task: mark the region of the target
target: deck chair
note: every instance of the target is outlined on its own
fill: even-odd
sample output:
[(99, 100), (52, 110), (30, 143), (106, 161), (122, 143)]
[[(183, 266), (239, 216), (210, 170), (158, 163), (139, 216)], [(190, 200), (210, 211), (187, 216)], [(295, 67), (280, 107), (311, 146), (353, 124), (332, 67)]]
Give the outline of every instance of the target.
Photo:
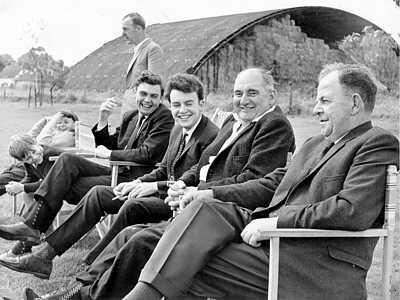
[(222, 127), (222, 125), (228, 116), (229, 117), (232, 113), (233, 112), (224, 111), (219, 108), (217, 108), (214, 113), (212, 117), (211, 116), (211, 121), (215, 124), (220, 128)]
[(370, 229), (363, 231), (320, 230), (318, 229), (277, 229), (265, 232), (265, 237), (270, 239), (270, 254), (269, 271), (268, 294), (268, 300), (278, 300), (279, 249), (280, 238), (306, 238), (347, 237), (351, 238), (366, 237), (383, 237), (383, 257), (382, 280), (382, 299), (386, 300), (390, 300), (390, 294), (392, 270), (393, 254), (393, 244), (395, 225), (396, 221), (397, 193), (398, 186), (397, 179), (397, 168), (393, 165), (387, 166), (387, 173), (385, 189), (385, 216), (383, 228), (374, 229)]

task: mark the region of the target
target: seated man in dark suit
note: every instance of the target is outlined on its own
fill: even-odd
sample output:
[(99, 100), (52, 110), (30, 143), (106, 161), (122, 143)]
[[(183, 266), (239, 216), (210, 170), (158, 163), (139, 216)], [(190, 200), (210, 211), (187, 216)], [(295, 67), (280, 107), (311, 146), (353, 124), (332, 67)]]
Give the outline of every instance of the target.
[[(126, 296), (113, 287), (119, 282), (108, 282), (103, 279), (109, 277), (108, 269), (98, 274), (95, 281), (85, 281), (94, 275), (89, 273), (67, 291), (58, 291), (57, 297), (70, 292), (71, 299), (97, 299), (105, 295), (93, 295), (98, 285), (108, 285), (113, 291), (107, 295), (125, 300), (142, 299), (159, 299), (163, 296), (168, 299), (202, 299), (208, 297), (220, 299), (265, 299), (267, 294), (269, 246), (259, 241), (263, 232), (276, 228), (306, 228), (360, 230), (381, 226), (382, 220), (386, 167), (390, 164), (399, 164), (399, 143), (396, 137), (381, 128), (371, 126), (371, 115), (375, 104), (376, 86), (367, 69), (357, 65), (334, 64), (325, 67), (319, 77), (318, 91), (314, 112), (318, 117), (322, 134), (307, 140), (287, 167), (278, 169), (263, 178), (188, 194), (181, 198), (181, 206), (191, 203), (166, 227), (163, 223), (137, 231), (119, 252), (123, 254), (103, 263), (111, 267), (125, 265), (131, 286), (136, 285)], [(313, 238), (301, 239), (281, 239), (279, 291), (280, 299), (328, 299), (366, 299), (365, 278), (371, 262), (377, 238), (339, 238), (325, 239)], [(29, 300), (35, 294), (30, 290), (26, 290)]]
[[(45, 277), (50, 275), (52, 265), (51, 261), (56, 255), (61, 255), (93, 227), (107, 213), (116, 214), (122, 206), (131, 211), (129, 224), (137, 224), (149, 222), (157, 222), (167, 219), (173, 214), (168, 205), (163, 202), (167, 191), (167, 182), (175, 176), (179, 176), (197, 162), (202, 152), (214, 139), (218, 132), (218, 127), (214, 124), (202, 113), (205, 103), (203, 85), (196, 76), (187, 74), (176, 74), (169, 81), (166, 88), (166, 97), (171, 104), (171, 112), (176, 124), (171, 133), (168, 147), (160, 166), (151, 172), (140, 177), (131, 182), (120, 183), (116, 188), (101, 185), (93, 187), (84, 197), (65, 222), (46, 238), (46, 242), (41, 246), (40, 250), (31, 255), (12, 259), (2, 258), (0, 264), (18, 271), (26, 272)], [(134, 187), (137, 192), (129, 194), (129, 199), (124, 203), (124, 199), (116, 199), (115, 194), (126, 188), (130, 189)], [(113, 226), (112, 231), (120, 232), (117, 226)], [(101, 242), (108, 244), (107, 240)], [(117, 225), (122, 221), (118, 220)]]
[[(236, 114), (226, 120), (215, 140), (202, 153), (196, 164), (182, 174), (173, 174), (173, 180), (180, 179), (171, 186), (177, 194), (183, 194), (190, 190), (206, 188), (210, 186), (223, 185), (233, 182), (242, 182), (253, 178), (257, 178), (285, 164), (287, 153), (294, 151), (295, 144), (293, 131), (289, 122), (276, 104), (273, 78), (268, 72), (262, 69), (252, 68), (239, 73), (235, 82), (233, 102)], [(127, 203), (120, 211), (110, 230), (98, 245), (93, 248), (85, 258), (85, 263), (90, 264), (121, 229), (129, 225), (139, 223), (135, 213), (136, 207)], [(121, 183), (121, 189), (122, 195), (129, 194), (136, 197), (141, 187), (136, 187), (130, 183)]]
[[(136, 99), (138, 109), (125, 114), (121, 125), (112, 136), (108, 131), (107, 120), (116, 104), (113, 100), (109, 99), (100, 106), (99, 121), (92, 130), (97, 145), (96, 152), (99, 156), (113, 160), (121, 160), (149, 164), (149, 167), (138, 167), (127, 169), (119, 176), (119, 180), (127, 181), (142, 175), (153, 169), (150, 165), (154, 165), (161, 160), (166, 150), (171, 128), (173, 127), (173, 118), (168, 108), (161, 104), (161, 99), (163, 92), (161, 77), (144, 71), (136, 81)], [(11, 239), (17, 236), (21, 240), (26, 240), (26, 237), (36, 237), (34, 242), (39, 242), (40, 233), (46, 232), (61, 207), (64, 200), (76, 205), (92, 186), (101, 184), (106, 185), (111, 183), (110, 168), (97, 164), (77, 155), (69, 153), (62, 153), (34, 194), (36, 202), (24, 222), (11, 225), (0, 225), (0, 237)]]

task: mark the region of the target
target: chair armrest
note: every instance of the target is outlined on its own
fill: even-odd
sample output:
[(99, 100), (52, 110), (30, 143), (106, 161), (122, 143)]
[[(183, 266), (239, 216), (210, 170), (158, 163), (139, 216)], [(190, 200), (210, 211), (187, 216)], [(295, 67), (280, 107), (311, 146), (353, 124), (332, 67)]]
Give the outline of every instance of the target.
[(266, 231), (261, 234), (263, 239), (267, 239), (271, 237), (296, 237), (307, 238), (330, 237), (380, 237), (388, 235), (388, 229), (382, 228), (370, 229), (362, 231), (355, 231), (333, 230), (307, 229), (293, 228), (279, 228), (274, 230)]
[(147, 164), (134, 162), (128, 161), (109, 161), (109, 164), (111, 167), (116, 166), (147, 166), (151, 167), (152, 166), (156, 166), (153, 164)]

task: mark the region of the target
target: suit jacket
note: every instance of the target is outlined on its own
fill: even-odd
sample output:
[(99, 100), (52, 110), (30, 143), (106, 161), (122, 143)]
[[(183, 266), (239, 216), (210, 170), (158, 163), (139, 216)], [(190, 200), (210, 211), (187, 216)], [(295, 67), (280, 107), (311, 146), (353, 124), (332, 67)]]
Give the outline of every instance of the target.
[(124, 116), (121, 125), (112, 136), (109, 134), (107, 126), (97, 132), (97, 123), (92, 130), (95, 140), (96, 146), (102, 145), (112, 150), (110, 160), (135, 162), (149, 165), (149, 167), (139, 167), (131, 168), (131, 173), (128, 177), (138, 177), (152, 170), (154, 165), (162, 159), (167, 148), (170, 132), (174, 124), (172, 116), (168, 108), (161, 104), (144, 122), (140, 131), (132, 141), (131, 137), (137, 124), (138, 118), (138, 110), (128, 111)]
[[(173, 171), (174, 178), (179, 178), (184, 172), (197, 163), (203, 151), (215, 138), (218, 132), (218, 127), (205, 116), (203, 115), (200, 122), (190, 138), (182, 152), (176, 160)], [(167, 181), (171, 176), (170, 172), (172, 164), (173, 164), (177, 154), (179, 146), (179, 142), (182, 134), (182, 126), (176, 125), (172, 130), (167, 150), (159, 167), (150, 173), (138, 178), (144, 182), (158, 182), (158, 189), (160, 194), (165, 194), (168, 188), (167, 185)]]
[(55, 161), (50, 161), (49, 158), (51, 156), (59, 156), (62, 152), (62, 150), (55, 148), (47, 146), (42, 146), (44, 150), (42, 163), (37, 166), (36, 168), (30, 164), (24, 163), (24, 166), (26, 174), (24, 178), (22, 179), (21, 183), (24, 184), (24, 192), (28, 193), (35, 192), (40, 185), (42, 180), (46, 176), (50, 169), (53, 165)]
[(155, 74), (163, 76), (164, 71), (163, 56), (163, 52), (160, 46), (149, 38), (144, 41), (144, 42), (140, 47), (137, 52), (135, 52), (128, 66), (126, 76), (126, 88), (128, 89), (132, 88), (135, 81), (138, 77), (144, 70), (148, 70)]
[[(242, 131), (232, 143), (217, 155), (217, 154), (219, 150), (226, 140), (230, 137), (235, 120), (233, 116), (227, 118), (214, 141), (204, 151), (200, 158), (199, 163), (183, 174), (180, 179), (184, 181), (186, 185), (191, 186), (198, 185), (199, 189), (206, 189), (212, 186), (244, 182), (253, 179), (261, 177), (277, 168), (285, 165), (287, 157), (287, 152), (293, 152), (295, 148), (295, 141), (293, 131), (289, 122), (282, 112), (277, 106), (275, 110), (264, 115), (258, 122), (252, 123)], [(202, 166), (206, 165), (209, 161), (209, 156), (217, 156), (211, 165), (207, 174), (206, 182), (199, 183), (199, 173)]]
[[(369, 121), (354, 129), (330, 149), (320, 162), (316, 163), (312, 160), (321, 150), (321, 142), (325, 137), (319, 136), (309, 139), (294, 157), (287, 169), (279, 169), (261, 179), (240, 184), (213, 188), (215, 197), (223, 201), (235, 202), (244, 207), (252, 209), (258, 206), (264, 206), (252, 212), (252, 218), (258, 218), (278, 216), (278, 228), (308, 228), (350, 230), (362, 230), (382, 225), (383, 217), (384, 191), (387, 164), (399, 165), (399, 142), (394, 136), (382, 129), (372, 126)], [(323, 265), (334, 274), (330, 278), (310, 277), (301, 283), (304, 296), (290, 295), (281, 299), (318, 299), (319, 294), (334, 295), (340, 280), (353, 281), (354, 283), (352, 291), (343, 291), (352, 299), (365, 299), (365, 275), (370, 266), (377, 238), (343, 238), (309, 239), (282, 239), (281, 246), (284, 252), (280, 264), (289, 268), (280, 278), (280, 296), (282, 287), (289, 284), (293, 286), (300, 281), (301, 273), (314, 274)], [(298, 279), (286, 280), (290, 273), (297, 274)], [(324, 299), (336, 299), (331, 297), (324, 295)], [(282, 293), (289, 293), (283, 287)]]

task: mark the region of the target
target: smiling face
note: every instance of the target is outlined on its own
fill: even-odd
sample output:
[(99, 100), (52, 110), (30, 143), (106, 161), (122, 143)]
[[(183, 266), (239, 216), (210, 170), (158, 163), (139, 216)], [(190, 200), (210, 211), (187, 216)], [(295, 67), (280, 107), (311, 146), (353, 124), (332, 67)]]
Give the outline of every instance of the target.
[(152, 85), (144, 82), (140, 83), (136, 89), (136, 100), (138, 109), (141, 114), (145, 115), (149, 115), (158, 108), (161, 102), (161, 89), (160, 85)]
[(204, 100), (199, 100), (196, 92), (185, 93), (175, 89), (172, 89), (170, 93), (171, 112), (174, 119), (180, 126), (188, 130), (190, 130), (197, 122), (201, 118), (204, 104)]
[(233, 104), (235, 112), (237, 112), (239, 119), (244, 122), (250, 122), (264, 113), (275, 104), (274, 95), (271, 91), (272, 87), (268, 88), (259, 70), (254, 69), (250, 69), (240, 73), (235, 80), (233, 98)]
[(128, 44), (138, 45), (140, 42), (143, 38), (144, 32), (143, 28), (138, 25), (134, 24), (131, 19), (131, 18), (128, 17), (123, 19), (122, 24), (122, 37), (126, 40)]
[(56, 128), (60, 131), (68, 131), (66, 130), (73, 131), (75, 128), (75, 123), (73, 119), (66, 117), (62, 117), (57, 121), (56, 126)]
[(351, 122), (353, 107), (352, 95), (339, 83), (338, 72), (336, 71), (330, 73), (321, 79), (318, 86), (317, 97), (315, 106), (313, 112), (318, 117), (321, 128), (321, 134), (328, 138), (333, 142), (340, 138), (353, 127)]

